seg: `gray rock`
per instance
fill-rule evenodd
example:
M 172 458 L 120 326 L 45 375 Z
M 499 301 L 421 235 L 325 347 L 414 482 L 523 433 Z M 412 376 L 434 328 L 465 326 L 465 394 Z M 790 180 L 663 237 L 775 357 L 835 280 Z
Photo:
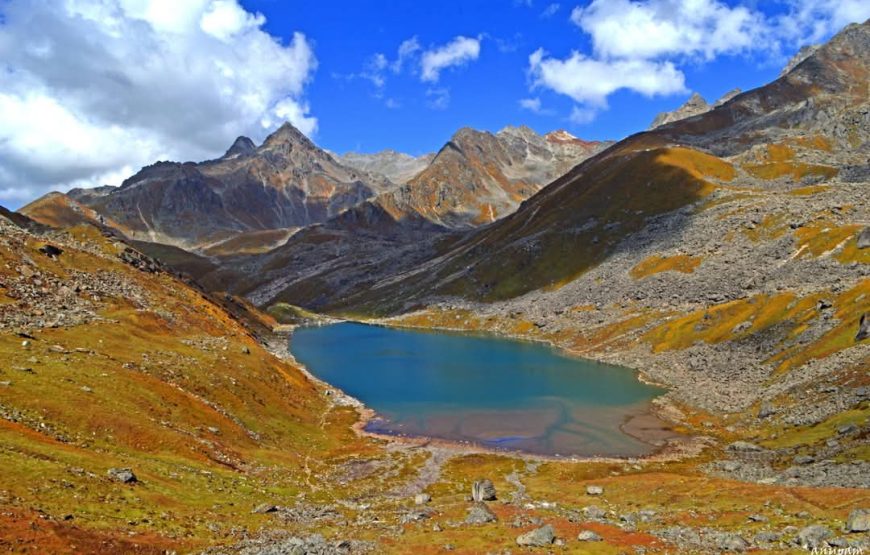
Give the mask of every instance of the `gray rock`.
M 593 496 L 598 496 L 603 494 L 603 487 L 595 485 L 588 485 L 586 488 L 586 494 Z
M 759 420 L 760 419 L 768 418 L 776 413 L 776 411 L 772 404 L 768 402 L 763 402 L 759 409 L 758 416 Z
M 743 441 L 735 441 L 727 446 L 727 450 L 734 452 L 759 452 L 763 450 L 763 448 L 755 444 L 749 442 Z
M 257 514 L 262 514 L 271 513 L 277 511 L 277 507 L 275 505 L 264 503 L 259 505 L 252 510 L 252 513 Z
M 545 525 L 545 526 L 538 528 L 517 537 L 516 543 L 521 546 L 543 547 L 552 544 L 555 539 L 555 535 L 553 527 L 550 525 Z
M 857 248 L 862 249 L 870 247 L 870 227 L 865 227 L 859 235 L 857 239 Z
M 583 512 L 586 518 L 593 520 L 599 519 L 603 519 L 606 514 L 605 510 L 597 506 L 592 505 L 582 508 Z
M 123 483 L 136 483 L 138 479 L 130 468 L 112 468 L 108 470 L 107 474 L 109 478 L 115 481 Z
M 742 552 L 749 548 L 749 543 L 740 536 L 736 534 L 723 534 L 718 538 L 717 547 L 721 550 L 725 551 Z
M 830 529 L 822 525 L 812 525 L 804 528 L 799 531 L 797 537 L 797 543 L 802 547 L 806 549 L 812 549 L 824 547 L 825 541 L 833 535 Z
M 577 539 L 580 541 L 591 541 L 593 542 L 598 541 L 602 541 L 601 536 L 594 532 L 589 530 L 583 530 L 578 534 Z
M 422 505 L 430 502 L 432 497 L 428 494 L 424 493 L 420 493 L 415 496 L 415 504 L 420 505 Z
M 468 514 L 465 520 L 465 524 L 484 524 L 497 521 L 497 517 L 489 508 L 485 503 L 479 502 L 473 505 L 468 511 Z
M 868 313 L 864 313 L 860 318 L 859 329 L 854 340 L 861 341 L 870 337 L 870 317 L 868 317 Z
M 852 511 L 849 515 L 846 524 L 846 531 L 851 532 L 866 532 L 870 531 L 870 509 L 866 508 L 860 508 Z
M 472 490 L 472 500 L 476 502 L 496 500 L 496 490 L 492 482 L 488 479 L 482 479 L 474 482 Z
M 776 532 L 766 531 L 762 531 L 755 535 L 754 540 L 755 544 L 764 545 L 769 544 L 777 542 L 781 539 L 782 535 Z

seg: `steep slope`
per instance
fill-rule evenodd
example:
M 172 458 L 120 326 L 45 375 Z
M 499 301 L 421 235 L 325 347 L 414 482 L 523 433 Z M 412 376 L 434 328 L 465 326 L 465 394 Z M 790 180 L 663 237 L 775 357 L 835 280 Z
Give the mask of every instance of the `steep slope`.
M 472 227 L 494 221 L 514 211 L 519 204 L 578 163 L 606 147 L 606 143 L 581 141 L 563 134 L 543 137 L 526 127 L 508 127 L 495 134 L 465 128 L 460 130 L 446 143 L 427 167 L 404 185 L 373 200 L 395 216 L 402 214 L 415 214 L 431 222 L 450 228 Z
M 291 231 L 300 227 L 324 221 L 361 202 L 393 187 L 387 179 L 348 168 L 340 164 L 289 124 L 285 124 L 256 148 L 250 139 L 239 137 L 222 158 L 200 163 L 159 162 L 142 170 L 115 189 L 102 189 L 96 193 L 77 191 L 72 195 L 101 214 L 116 221 L 131 238 L 192 248 L 202 248 L 251 232 L 282 230 Z
M 423 170 L 431 163 L 435 155 L 430 153 L 415 157 L 410 155 L 391 150 L 385 150 L 371 154 L 351 152 L 335 157 L 339 162 L 346 166 L 362 171 L 383 175 L 393 182 L 399 184 L 404 184 Z

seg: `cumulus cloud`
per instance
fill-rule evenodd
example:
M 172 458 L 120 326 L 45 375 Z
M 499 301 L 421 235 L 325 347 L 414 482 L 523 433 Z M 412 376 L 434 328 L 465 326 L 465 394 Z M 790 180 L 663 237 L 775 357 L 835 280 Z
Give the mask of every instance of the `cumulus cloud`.
M 6 77 L 0 81 L 0 202 L 25 202 L 49 190 L 118 182 L 155 159 L 198 160 L 220 155 L 237 134 L 248 134 L 257 140 L 287 119 L 307 135 L 315 132 L 316 124 L 303 95 L 317 63 L 306 37 L 296 32 L 284 45 L 261 29 L 266 18 L 246 11 L 234 0 L 104 0 L 100 2 L 8 0 L 0 5 L 0 66 Z
M 586 7 L 576 7 L 571 14 L 571 20 L 591 37 L 595 55 L 604 58 L 626 58 L 647 59 L 670 55 L 698 55 L 710 60 L 718 54 L 738 52 L 751 47 L 763 37 L 763 15 L 742 6 L 731 7 L 715 0 L 650 0 L 643 2 L 628 0 L 595 0 Z
M 530 56 L 528 70 L 532 88 L 547 88 L 572 98 L 576 103 L 569 118 L 576 123 L 589 122 L 606 107 L 608 96 L 620 89 L 631 90 L 647 96 L 687 93 L 681 65 L 688 63 L 703 63 L 724 55 L 763 53 L 768 58 L 775 56 L 785 48 L 793 49 L 803 44 L 820 41 L 850 22 L 861 22 L 870 17 L 870 4 L 864 0 L 783 0 L 784 12 L 769 17 L 751 5 L 734 5 L 717 0 L 593 0 L 587 6 L 573 8 L 570 21 L 587 35 L 592 47 L 590 55 L 574 51 L 565 59 L 548 56 L 541 48 Z
M 421 77 L 422 81 L 438 82 L 441 70 L 451 67 L 464 65 L 471 61 L 478 59 L 480 52 L 480 39 L 458 36 L 450 42 L 442 46 L 423 52 L 421 59 Z
M 678 93 L 685 91 L 684 75 L 670 62 L 655 62 L 644 60 L 621 60 L 605 61 L 589 58 L 575 51 L 565 60 L 546 57 L 544 50 L 540 49 L 529 56 L 529 70 L 532 77 L 534 86 L 543 86 L 570 97 L 577 102 L 600 108 L 605 107 L 607 96 L 620 89 L 630 89 L 647 96 Z

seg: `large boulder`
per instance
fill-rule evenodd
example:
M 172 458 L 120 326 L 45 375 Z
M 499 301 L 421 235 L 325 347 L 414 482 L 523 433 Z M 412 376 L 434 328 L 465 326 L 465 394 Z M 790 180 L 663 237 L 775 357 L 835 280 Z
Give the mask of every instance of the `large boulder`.
M 860 508 L 852 511 L 849 515 L 846 524 L 846 531 L 851 532 L 866 532 L 870 531 L 870 509 L 864 508 Z
M 862 249 L 870 247 L 870 227 L 866 227 L 858 236 L 857 241 L 857 248 Z
M 868 316 L 868 313 L 864 313 L 861 317 L 859 324 L 859 329 L 854 340 L 861 341 L 870 337 L 870 316 Z
M 521 546 L 543 547 L 552 544 L 555 539 L 555 535 L 553 527 L 550 525 L 545 525 L 545 526 L 535 529 L 519 536 L 516 540 L 517 544 Z
M 474 502 L 488 501 L 496 500 L 496 490 L 492 482 L 488 479 L 482 479 L 474 482 L 472 489 L 472 498 Z
M 138 479 L 131 469 L 127 468 L 110 468 L 107 473 L 108 477 L 113 480 L 118 482 L 125 483 L 136 483 Z

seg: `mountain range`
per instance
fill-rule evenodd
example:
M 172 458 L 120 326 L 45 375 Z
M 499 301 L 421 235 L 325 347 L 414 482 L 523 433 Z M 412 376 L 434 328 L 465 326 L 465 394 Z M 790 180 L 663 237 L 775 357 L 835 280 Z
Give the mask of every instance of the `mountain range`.
M 462 128 L 435 154 L 414 157 L 394 153 L 331 155 L 286 124 L 259 145 L 240 137 L 220 159 L 197 163 L 157 162 L 117 186 L 47 195 L 16 213 L 0 210 L 0 351 L 9 363 L 0 368 L 0 502 L 13 507 L 0 516 L 7 528 L 58 545 L 111 546 L 116 552 L 133 551 L 132 540 L 159 551 L 232 544 L 231 552 L 253 552 L 285 540 L 289 552 L 461 550 L 512 549 L 521 530 L 567 538 L 567 548 L 697 553 L 869 548 L 870 424 L 870 22 L 849 25 L 824 44 L 803 50 L 774 82 L 708 104 L 699 95 L 649 128 L 615 143 L 587 143 L 563 131 L 540 135 L 520 126 L 492 133 Z M 408 447 L 355 434 L 353 401 L 312 379 L 288 356 L 284 324 L 330 322 L 333 317 L 394 327 L 480 332 L 542 342 L 576 356 L 629 367 L 667 391 L 655 401 L 655 414 L 686 438 L 649 459 L 574 461 L 521 458 L 424 442 Z M 468 501 L 493 487 L 499 502 Z M 293 539 L 260 531 L 279 527 L 292 532 Z

